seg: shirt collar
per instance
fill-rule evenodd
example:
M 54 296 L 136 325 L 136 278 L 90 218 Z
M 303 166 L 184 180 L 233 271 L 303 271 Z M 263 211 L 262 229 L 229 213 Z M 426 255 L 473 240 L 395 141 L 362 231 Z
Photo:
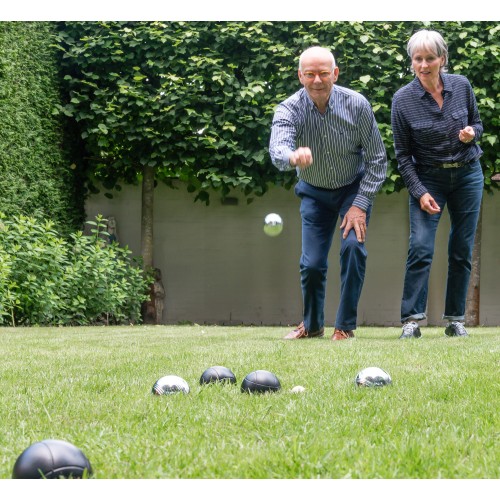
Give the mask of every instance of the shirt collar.
M 427 92 L 422 85 L 419 79 L 416 75 L 412 83 L 414 91 L 420 96 L 418 97 L 423 97 Z M 443 84 L 443 90 L 446 92 L 452 92 L 452 84 L 448 74 L 441 72 L 441 77 Z
M 334 95 L 336 91 L 336 86 L 334 85 L 331 91 L 327 105 L 326 109 L 333 109 L 333 104 L 335 97 Z M 316 107 L 314 103 L 306 89 L 303 86 L 302 90 L 306 96 L 306 100 L 310 109 L 315 109 Z
M 452 92 L 452 84 L 451 79 L 450 79 L 448 74 L 443 72 L 442 71 L 441 76 L 443 83 L 444 91 L 447 92 Z

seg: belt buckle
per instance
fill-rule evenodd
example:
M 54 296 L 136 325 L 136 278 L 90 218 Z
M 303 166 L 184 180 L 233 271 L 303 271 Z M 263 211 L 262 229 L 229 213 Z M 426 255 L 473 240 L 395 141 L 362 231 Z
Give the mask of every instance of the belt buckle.
M 461 166 L 461 163 L 456 162 L 454 163 L 444 163 L 440 166 L 443 168 L 457 168 Z

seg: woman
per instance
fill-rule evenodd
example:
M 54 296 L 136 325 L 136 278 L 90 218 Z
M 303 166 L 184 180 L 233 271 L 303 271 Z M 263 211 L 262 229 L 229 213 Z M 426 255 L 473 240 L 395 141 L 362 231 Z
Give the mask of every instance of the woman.
M 392 124 L 396 156 L 400 172 L 409 192 L 410 237 L 401 309 L 402 333 L 400 339 L 417 338 L 421 336 L 418 320 L 425 320 L 429 277 L 434 250 L 435 235 L 443 208 L 447 205 L 451 223 L 448 246 L 448 273 L 444 317 L 448 322 L 445 331 L 446 336 L 469 336 L 463 324 L 475 233 L 480 210 L 484 182 L 482 169 L 479 161 L 482 151 L 477 142 L 481 137 L 483 129 L 472 87 L 464 76 L 447 74 L 448 50 L 442 36 L 436 31 L 420 30 L 410 38 L 407 49 L 415 79 L 395 93 L 392 105 Z

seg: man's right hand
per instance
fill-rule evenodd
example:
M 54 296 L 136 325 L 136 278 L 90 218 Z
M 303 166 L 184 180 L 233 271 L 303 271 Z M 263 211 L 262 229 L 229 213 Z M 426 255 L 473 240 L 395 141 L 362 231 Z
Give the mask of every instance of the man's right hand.
M 313 160 L 312 155 L 310 148 L 306 147 L 300 147 L 293 152 L 289 159 L 290 165 L 295 167 L 304 168 L 308 167 L 312 164 Z

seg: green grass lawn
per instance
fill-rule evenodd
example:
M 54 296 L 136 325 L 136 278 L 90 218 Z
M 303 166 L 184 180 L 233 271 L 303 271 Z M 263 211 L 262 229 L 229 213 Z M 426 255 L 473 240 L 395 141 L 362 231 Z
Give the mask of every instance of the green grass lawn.
M 470 338 L 445 338 L 442 328 L 422 327 L 423 339 L 399 342 L 400 328 L 358 328 L 356 341 L 331 342 L 329 338 L 283 341 L 287 327 L 189 326 L 0 329 L 0 478 L 10 478 L 15 460 L 24 449 L 36 441 L 52 438 L 66 440 L 81 448 L 90 461 L 97 479 L 212 478 L 290 479 L 294 478 L 473 479 L 498 479 L 500 475 L 500 328 L 469 328 Z M 277 393 L 254 395 L 240 393 L 240 384 L 246 374 L 257 369 L 269 370 L 278 376 L 283 390 Z M 377 389 L 357 388 L 353 380 L 358 372 L 367 366 L 380 366 L 392 376 L 392 385 Z M 187 395 L 154 396 L 150 390 L 157 379 L 170 373 L 183 377 L 192 388 Z M 201 372 L 215 364 L 229 367 L 237 377 L 237 385 L 199 385 Z M 303 385 L 307 391 L 298 395 L 289 392 L 295 385 Z

